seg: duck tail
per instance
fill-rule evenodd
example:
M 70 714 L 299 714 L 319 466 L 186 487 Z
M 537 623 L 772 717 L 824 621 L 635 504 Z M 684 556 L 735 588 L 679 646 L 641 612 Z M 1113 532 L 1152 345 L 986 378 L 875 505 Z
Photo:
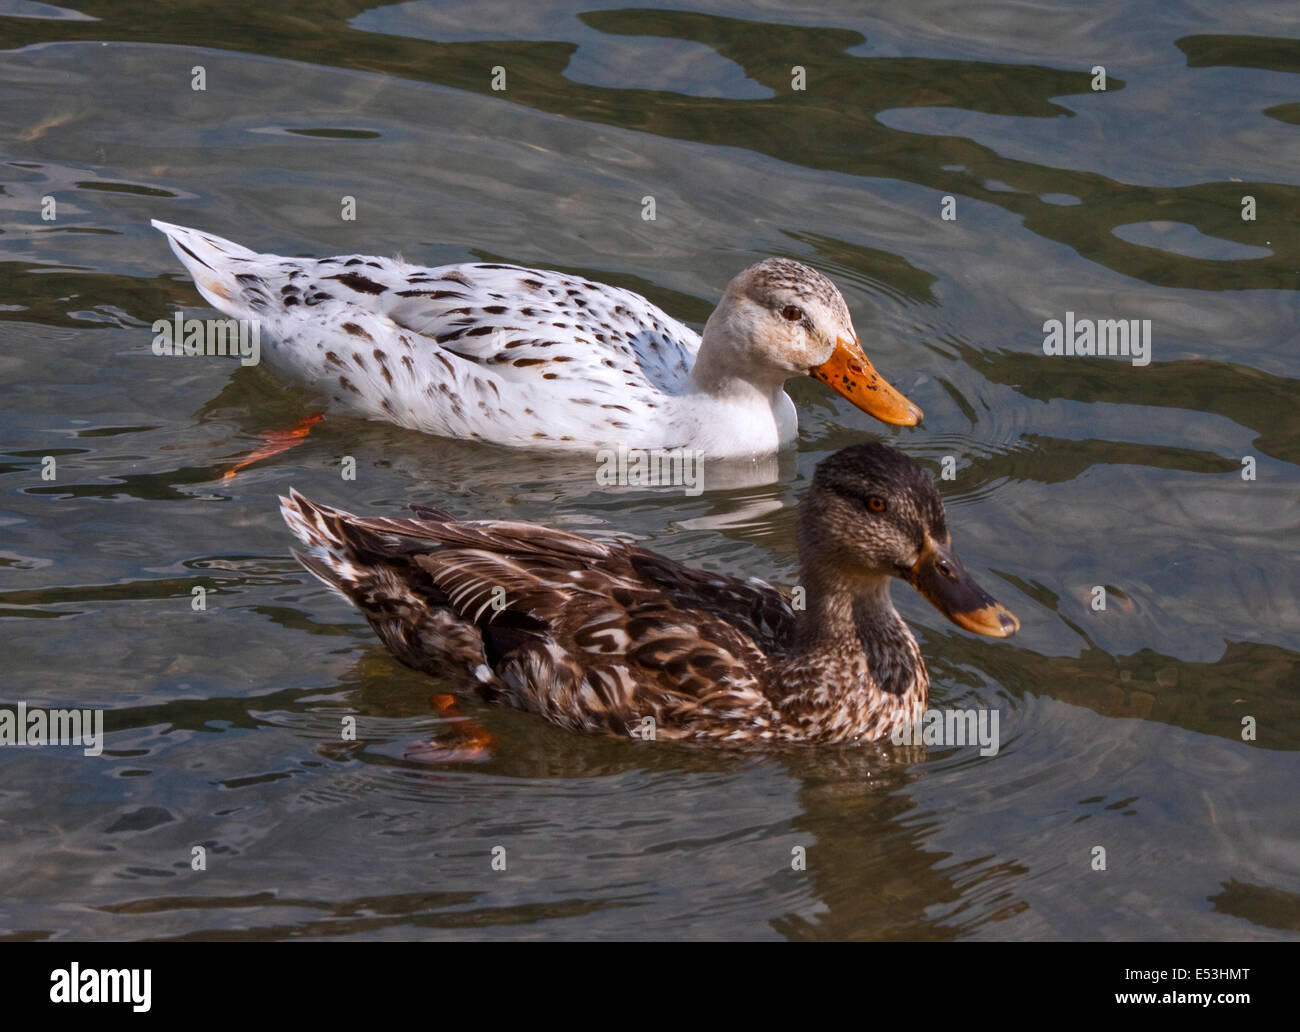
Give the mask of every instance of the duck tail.
M 314 502 L 291 488 L 289 497 L 280 496 L 281 514 L 288 526 L 304 545 L 306 554 L 295 550 L 293 554 L 305 568 L 330 588 L 356 605 L 362 591 L 374 578 L 374 566 L 363 561 L 358 554 L 357 532 L 348 522 L 357 518 L 353 514 Z
M 260 257 L 256 252 L 221 237 L 154 219 L 150 224 L 166 236 L 174 252 L 190 274 L 202 296 L 215 308 L 229 316 L 238 317 L 247 314 L 248 308 L 245 289 L 238 278 L 240 265 Z
M 485 663 L 481 632 L 458 616 L 422 569 L 406 557 L 385 520 L 371 530 L 370 521 L 312 501 L 291 489 L 289 498 L 280 497 L 282 516 L 306 548 L 293 554 L 308 571 L 358 609 L 397 658 L 411 668 L 442 677 L 451 669 L 460 669 L 472 677 L 481 693 L 498 684 Z M 403 527 L 393 527 L 397 537 L 402 536 Z

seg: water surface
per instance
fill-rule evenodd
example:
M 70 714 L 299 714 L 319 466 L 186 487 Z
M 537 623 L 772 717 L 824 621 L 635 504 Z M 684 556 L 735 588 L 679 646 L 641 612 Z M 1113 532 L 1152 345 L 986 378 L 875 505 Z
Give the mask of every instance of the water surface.
M 0 609 L 5 654 L 2 705 L 104 707 L 108 734 L 102 757 L 71 747 L 0 750 L 0 932 L 12 938 L 1294 938 L 1300 935 L 1300 577 L 1297 572 L 1300 423 L 1295 291 L 1300 270 L 1300 41 L 1291 4 L 962 3 L 668 4 L 462 2 L 172 5 L 87 0 L 73 9 L 13 1 L 0 6 Z M 795 580 L 794 507 L 817 461 L 840 446 L 884 438 L 936 472 L 952 456 L 957 479 L 941 482 L 957 547 L 978 577 L 1023 623 L 1006 643 L 962 633 L 900 583 L 894 593 L 929 658 L 937 706 L 999 710 L 1002 749 L 824 750 L 741 756 L 576 736 L 523 714 L 464 704 L 497 742 L 486 763 L 428 764 L 412 748 L 449 729 L 429 698 L 446 687 L 396 664 L 361 618 L 297 567 L 275 498 L 289 487 L 360 512 L 392 512 L 417 499 L 466 516 L 519 518 L 634 540 L 685 562 L 788 584 Z M 223 481 L 222 472 L 315 408 L 309 395 L 228 361 L 154 358 L 149 324 L 176 311 L 211 316 L 149 218 L 197 226 L 279 254 L 396 253 L 423 263 L 496 259 L 559 268 L 635 289 L 698 327 L 735 271 L 772 253 L 805 260 L 838 282 L 876 365 L 927 413 L 920 429 L 886 429 L 812 381 L 790 385 L 801 415 L 800 445 L 763 482 L 683 494 L 597 486 L 591 462 L 501 451 L 331 415 L 299 446 Z M 1152 320 L 1153 361 L 1044 356 L 1042 323 L 1065 315 Z M 359 741 L 339 742 L 344 715 L 358 717 Z M 208 611 L 191 611 L 192 587 L 208 588 Z M 342 455 L 357 458 L 356 482 L 340 479 Z M 1094 585 L 1110 593 L 1104 613 L 1090 608 Z M 490 869 L 492 847 L 507 848 L 507 870 Z

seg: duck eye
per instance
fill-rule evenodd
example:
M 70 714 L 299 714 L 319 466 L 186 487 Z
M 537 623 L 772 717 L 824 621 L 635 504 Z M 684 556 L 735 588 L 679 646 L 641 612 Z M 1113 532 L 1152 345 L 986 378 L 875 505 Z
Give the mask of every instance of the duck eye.
M 879 496 L 870 496 L 867 500 L 868 507 L 872 512 L 881 513 L 887 511 L 887 504 L 885 500 Z
M 792 305 L 788 305 L 782 309 L 781 314 L 784 319 L 793 322 L 803 319 L 803 311 L 799 307 Z

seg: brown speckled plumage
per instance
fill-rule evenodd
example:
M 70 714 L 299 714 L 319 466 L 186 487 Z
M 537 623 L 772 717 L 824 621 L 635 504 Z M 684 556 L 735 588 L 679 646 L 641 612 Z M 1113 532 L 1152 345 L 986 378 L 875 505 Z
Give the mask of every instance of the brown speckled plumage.
M 416 518 L 360 517 L 315 503 L 295 492 L 281 503 L 286 522 L 308 548 L 299 558 L 309 570 L 359 607 L 391 651 L 408 666 L 472 683 L 485 698 L 533 711 L 566 728 L 628 735 L 653 717 L 656 738 L 724 742 L 836 742 L 878 738 L 902 723 L 917 721 L 926 708 L 929 680 L 916 641 L 889 601 L 890 576 L 912 578 L 934 542 L 947 543 L 941 502 L 932 482 L 909 458 L 877 443 L 843 450 L 820 464 L 800 512 L 799 539 L 807 612 L 796 612 L 788 598 L 767 583 L 694 570 L 637 546 L 604 543 L 533 524 L 508 521 L 463 522 L 435 509 L 416 507 Z M 974 588 L 979 605 L 993 601 Z
M 791 259 L 772 256 L 750 268 L 744 290 L 758 305 L 766 307 L 780 307 L 789 296 L 798 295 L 817 301 L 844 325 L 851 325 L 851 317 L 841 292 L 828 277 L 818 271 Z

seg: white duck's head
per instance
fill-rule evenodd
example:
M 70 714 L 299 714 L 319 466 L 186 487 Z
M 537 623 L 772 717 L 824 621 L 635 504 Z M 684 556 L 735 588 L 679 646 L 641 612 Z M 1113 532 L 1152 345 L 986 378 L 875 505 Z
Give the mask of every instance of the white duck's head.
M 787 258 L 769 258 L 742 271 L 733 279 L 707 323 L 693 376 L 701 388 L 712 393 L 724 391 L 739 380 L 764 388 L 778 385 L 796 375 L 808 375 L 823 381 L 862 410 L 889 424 L 916 425 L 923 413 L 877 373 L 861 347 L 842 293 L 824 274 Z

